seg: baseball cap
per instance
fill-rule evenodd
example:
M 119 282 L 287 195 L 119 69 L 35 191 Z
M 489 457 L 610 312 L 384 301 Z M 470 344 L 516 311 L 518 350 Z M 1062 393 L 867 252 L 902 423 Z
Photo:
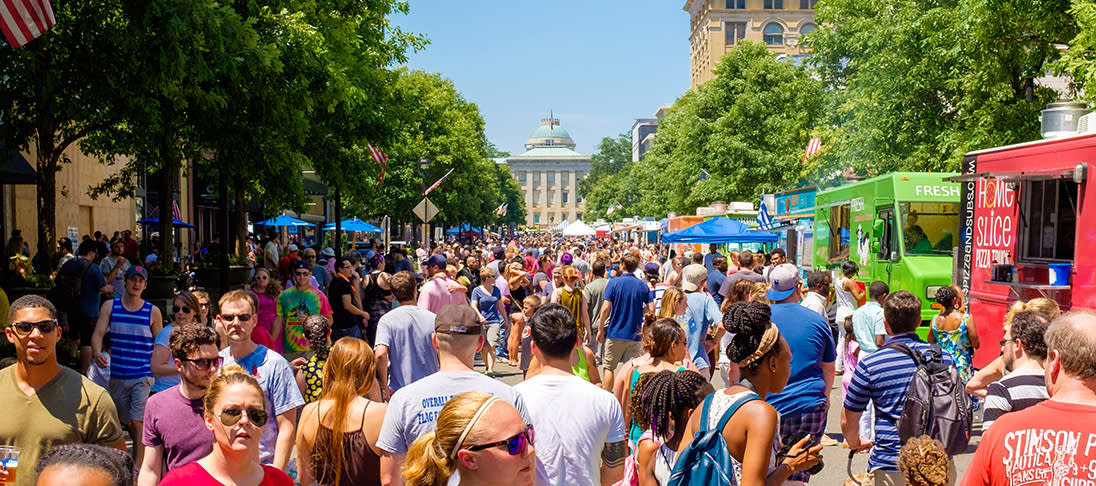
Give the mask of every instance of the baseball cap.
M 288 251 L 292 252 L 294 251 L 298 251 L 299 249 L 297 245 L 292 243 L 288 245 Z
M 501 259 L 504 255 L 505 251 L 504 248 L 500 247 L 494 247 L 492 250 L 492 254 L 495 259 Z
M 292 266 L 292 270 L 305 269 L 311 271 L 312 268 L 310 264 L 303 260 L 297 260 Z
M 435 319 L 435 332 L 439 332 L 451 334 L 473 335 L 477 335 L 481 334 L 481 326 L 479 322 L 480 315 L 468 305 L 447 304 L 440 309 Z
M 644 267 L 644 272 L 648 274 L 657 275 L 661 269 L 658 264 L 654 262 L 647 262 Z
M 683 269 L 682 284 L 682 289 L 687 292 L 691 292 L 695 291 L 703 285 L 707 278 L 707 270 L 703 265 L 695 264 L 690 264 Z
M 333 248 L 329 247 L 323 249 L 321 253 L 326 256 L 329 257 L 334 257 L 335 255 Z
M 792 295 L 798 286 L 800 281 L 800 276 L 798 268 L 794 264 L 786 263 L 774 267 L 769 273 L 768 280 L 771 287 L 765 296 L 770 300 L 775 302 L 783 300 Z
M 440 267 L 444 268 L 447 263 L 445 256 L 441 254 L 434 254 L 429 257 L 424 263 L 425 266 L 433 266 Z
M 149 276 L 147 271 L 144 266 L 139 265 L 135 265 L 130 267 L 125 274 L 125 280 L 135 275 L 139 275 L 148 281 Z

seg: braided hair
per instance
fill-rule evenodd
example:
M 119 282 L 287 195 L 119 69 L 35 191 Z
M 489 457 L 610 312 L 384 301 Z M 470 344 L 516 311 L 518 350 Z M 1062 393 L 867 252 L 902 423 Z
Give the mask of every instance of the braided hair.
M 44 453 L 35 467 L 36 472 L 40 475 L 46 468 L 53 466 L 76 466 L 88 469 L 105 471 L 111 478 L 110 486 L 133 486 L 133 459 L 125 452 L 115 449 L 92 444 L 80 443 L 75 443 L 56 446 Z
M 689 411 L 697 407 L 705 396 L 712 391 L 711 384 L 698 373 L 689 369 L 677 372 L 663 371 L 655 373 L 648 373 L 649 378 L 641 389 L 638 411 L 633 407 L 633 417 L 641 429 L 651 429 L 656 436 L 668 439 L 673 435 L 670 431 L 673 423 L 679 427 L 687 420 Z
M 771 322 L 771 311 L 769 305 L 757 302 L 735 302 L 723 316 L 723 325 L 726 331 L 733 336 L 727 348 L 726 353 L 731 362 L 737 363 L 753 354 L 760 346 L 762 337 Z M 762 362 L 767 358 L 782 352 L 781 347 L 775 345 L 762 356 L 743 368 L 743 371 L 751 372 L 757 370 Z
M 949 465 L 950 459 L 941 442 L 926 435 L 909 438 L 899 452 L 898 467 L 905 479 L 907 484 L 911 486 L 940 486 L 953 483 Z
M 307 317 L 302 324 L 304 333 L 314 354 L 321 359 L 327 358 L 330 350 L 327 343 L 330 332 L 330 322 L 327 317 L 320 314 L 312 314 Z

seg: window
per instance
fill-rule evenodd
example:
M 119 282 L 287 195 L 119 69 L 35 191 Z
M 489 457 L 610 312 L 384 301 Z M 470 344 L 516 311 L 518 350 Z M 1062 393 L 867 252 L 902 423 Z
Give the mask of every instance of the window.
M 534 215 L 534 223 L 535 223 L 539 224 L 541 221 L 541 214 L 537 213 L 535 214 Z
M 727 22 L 724 27 L 725 35 L 725 45 L 735 45 L 746 36 L 746 22 Z
M 831 263 L 840 261 L 848 258 L 849 254 L 849 244 L 850 204 L 844 204 L 830 207 L 826 210 L 830 213 L 828 218 L 829 226 L 829 260 Z
M 889 260 L 892 252 L 899 250 L 898 240 L 897 238 L 898 234 L 895 230 L 895 216 L 893 207 L 887 207 L 880 209 L 877 220 L 883 222 L 883 233 L 878 239 L 881 248 L 877 254 L 877 258 L 881 260 Z M 874 233 L 869 237 L 869 241 L 875 238 Z M 874 226 L 871 231 L 874 232 Z
M 904 243 L 905 255 L 942 255 L 951 256 L 953 247 L 958 245 L 953 233 L 958 226 L 958 205 L 954 203 L 928 202 L 899 202 L 899 221 L 904 221 L 902 230 Z
M 783 9 L 783 0 L 764 0 L 764 9 L 770 9 L 768 10 L 777 9 Z
M 554 204 L 554 191 L 548 190 L 550 191 L 546 191 L 546 205 L 550 206 Z
M 800 9 L 805 10 L 810 9 L 814 9 L 815 5 L 816 4 L 818 0 L 800 0 Z
M 561 184 L 566 187 L 569 183 L 570 179 L 570 174 L 566 172 L 562 172 L 564 173 L 561 173 Z
M 555 143 L 554 139 L 546 139 L 545 141 L 545 145 L 548 146 L 553 146 Z
M 1056 180 L 1022 182 L 1021 189 L 1024 204 L 1019 211 L 1019 223 L 1021 239 L 1021 254 L 1024 258 L 1040 260 L 1072 260 L 1074 256 L 1074 244 L 1076 236 L 1078 185 L 1072 181 Z
M 567 204 L 568 202 L 568 194 L 567 192 L 563 192 L 562 195 L 561 204 Z
M 541 176 L 540 172 L 534 172 L 533 175 L 533 185 L 538 187 L 541 183 Z
M 764 28 L 763 33 L 764 42 L 768 45 L 773 46 L 779 46 L 783 45 L 783 34 L 784 30 L 782 26 L 776 23 L 770 23 Z
M 547 184 L 551 184 L 555 183 L 555 173 L 550 171 L 547 175 Z
M 800 32 L 801 36 L 809 33 L 815 30 L 816 30 L 817 26 L 813 24 L 805 24 L 800 30 Z
M 726 9 L 745 9 L 745 0 L 726 0 Z

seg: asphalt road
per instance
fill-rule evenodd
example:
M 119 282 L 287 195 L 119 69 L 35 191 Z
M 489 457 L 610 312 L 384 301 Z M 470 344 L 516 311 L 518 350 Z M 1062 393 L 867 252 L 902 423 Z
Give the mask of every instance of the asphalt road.
M 848 450 L 842 446 L 843 437 L 840 430 L 840 418 L 841 408 L 836 405 L 842 403 L 840 376 L 830 393 L 830 402 L 836 406 L 830 408 L 825 435 L 836 440 L 838 444 L 834 446 L 828 446 L 823 449 L 823 460 L 825 467 L 821 473 L 812 477 L 810 484 L 829 486 L 842 485 L 848 477 Z M 958 473 L 957 484 L 965 472 L 980 439 L 981 413 L 975 413 L 975 432 L 967 451 L 954 457 Z M 514 385 L 522 381 L 521 370 L 499 363 L 496 367 L 496 377 L 507 384 Z M 863 474 L 866 470 L 868 454 L 862 453 L 853 457 L 851 468 L 855 474 Z M 717 376 L 712 383 L 718 390 L 724 386 L 721 379 Z M 482 364 L 477 361 L 477 369 L 482 371 Z

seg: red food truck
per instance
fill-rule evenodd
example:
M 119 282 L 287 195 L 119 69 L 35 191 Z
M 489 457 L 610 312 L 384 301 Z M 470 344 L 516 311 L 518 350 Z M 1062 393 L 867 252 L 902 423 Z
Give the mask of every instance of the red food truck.
M 960 243 L 956 260 L 956 282 L 968 296 L 969 309 L 974 318 L 982 345 L 973 358 L 975 367 L 983 367 L 999 355 L 1000 349 L 997 344 L 1003 335 L 1002 323 L 1009 307 L 1014 301 L 1043 297 L 1056 301 L 1064 309 L 1096 309 L 1096 252 L 1074 251 L 1077 244 L 1096 244 L 1096 194 L 1086 191 L 1091 162 L 1096 161 L 1096 133 L 1042 140 L 967 153 L 962 162 L 961 175 L 950 179 L 961 182 L 960 218 Z

